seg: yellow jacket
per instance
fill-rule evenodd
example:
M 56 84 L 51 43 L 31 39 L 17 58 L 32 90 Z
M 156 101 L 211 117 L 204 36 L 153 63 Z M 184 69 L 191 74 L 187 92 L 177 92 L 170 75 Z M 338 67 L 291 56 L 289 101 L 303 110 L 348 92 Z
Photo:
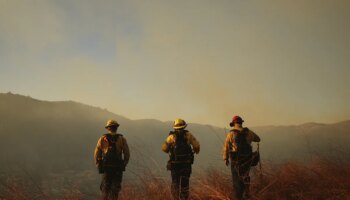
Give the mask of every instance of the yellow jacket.
M 130 156 L 129 149 L 126 139 L 121 135 L 120 134 L 116 142 L 116 148 L 119 155 L 123 158 L 124 164 L 126 166 L 129 160 Z M 102 158 L 102 153 L 106 153 L 108 149 L 108 141 L 106 137 L 107 136 L 104 136 L 100 137 L 97 143 L 94 153 L 94 159 L 96 163 L 97 164 L 99 160 L 103 159 Z M 113 135 L 116 133 L 108 133 Z
M 198 141 L 196 139 L 190 132 L 186 132 L 185 135 L 185 136 L 187 143 L 191 145 L 193 150 L 196 154 L 198 154 L 200 150 L 200 145 Z M 168 153 L 170 149 L 169 148 L 169 147 L 174 145 L 175 143 L 175 136 L 172 134 L 167 137 L 165 142 L 162 146 L 162 150 L 166 153 Z
M 234 130 L 242 131 L 243 129 L 244 128 L 236 129 L 234 128 L 228 133 L 224 144 L 223 151 L 223 158 L 224 160 L 228 160 L 230 155 L 230 152 L 234 152 L 237 151 L 237 148 L 234 141 Z M 246 137 L 248 144 L 250 144 L 253 142 L 260 142 L 260 137 L 252 131 L 248 129 L 248 133 Z

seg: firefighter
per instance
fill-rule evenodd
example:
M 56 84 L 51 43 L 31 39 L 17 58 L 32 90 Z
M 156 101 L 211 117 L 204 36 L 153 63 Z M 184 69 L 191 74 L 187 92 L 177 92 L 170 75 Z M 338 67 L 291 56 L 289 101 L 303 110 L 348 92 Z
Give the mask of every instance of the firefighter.
M 123 173 L 128 162 L 130 157 L 128 145 L 126 139 L 120 134 L 116 132 L 119 126 L 118 122 L 114 120 L 108 120 L 105 128 L 107 129 L 108 133 L 99 138 L 94 154 L 94 159 L 99 170 L 99 173 L 102 174 L 102 181 L 100 186 L 101 192 L 101 200 L 118 200 L 118 195 L 121 189 L 121 185 Z
M 234 116 L 229 126 L 233 128 L 227 135 L 224 145 L 223 158 L 225 162 L 226 166 L 228 166 L 231 160 L 231 171 L 232 175 L 233 187 L 235 195 L 238 200 L 249 198 L 250 193 L 249 195 L 250 178 L 249 174 L 251 166 L 252 155 L 253 155 L 251 143 L 254 142 L 260 142 L 260 138 L 254 132 L 243 126 L 244 120 L 239 116 Z
M 186 131 L 187 124 L 184 120 L 180 119 L 176 119 L 174 122 L 173 127 L 174 130 L 170 132 L 165 142 L 162 146 L 162 150 L 166 153 L 168 153 L 170 158 L 168 162 L 167 169 L 171 171 L 172 184 L 171 187 L 171 192 L 174 199 L 189 199 L 189 181 L 192 170 L 192 166 L 194 159 L 194 153 L 198 154 L 200 150 L 200 144 L 192 134 L 187 130 Z

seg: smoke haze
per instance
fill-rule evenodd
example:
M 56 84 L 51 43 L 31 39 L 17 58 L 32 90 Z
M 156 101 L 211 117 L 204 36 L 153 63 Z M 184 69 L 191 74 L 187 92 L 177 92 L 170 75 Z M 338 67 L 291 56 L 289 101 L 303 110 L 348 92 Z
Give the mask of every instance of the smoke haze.
M 73 100 L 107 108 L 116 113 L 135 119 L 159 119 L 165 121 L 180 117 L 184 118 L 188 121 L 225 127 L 233 114 L 241 114 L 249 125 L 281 125 L 298 124 L 310 121 L 329 123 L 350 119 L 349 65 L 350 54 L 349 1 L 278 1 L 272 0 L 261 2 L 255 1 L 152 1 L 147 3 L 140 1 L 104 1 L 100 3 L 93 1 L 12 1 L 0 0 L 0 91 L 4 92 L 11 91 L 49 100 Z

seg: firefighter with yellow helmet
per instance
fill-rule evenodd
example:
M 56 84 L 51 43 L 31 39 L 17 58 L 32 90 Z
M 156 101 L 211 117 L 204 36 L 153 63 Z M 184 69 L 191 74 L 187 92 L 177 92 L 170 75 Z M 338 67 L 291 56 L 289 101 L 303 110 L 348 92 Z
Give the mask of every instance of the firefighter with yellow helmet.
M 189 195 L 189 181 L 192 170 L 192 166 L 194 159 L 194 153 L 198 154 L 200 150 L 200 144 L 192 134 L 187 130 L 186 131 L 187 124 L 184 120 L 180 119 L 175 119 L 173 127 L 174 131 L 171 131 L 165 142 L 162 146 L 162 150 L 166 153 L 168 153 L 170 158 L 168 162 L 167 169 L 171 171 L 172 184 L 171 189 L 172 195 L 174 199 L 188 199 Z
M 118 122 L 114 120 L 108 120 L 105 127 L 108 132 L 98 139 L 94 154 L 94 158 L 100 174 L 103 174 L 102 181 L 100 188 L 102 193 L 101 199 L 106 200 L 114 200 L 118 199 L 118 195 L 121 189 L 122 176 L 130 157 L 128 145 L 126 139 L 120 134 L 116 132 L 119 126 Z

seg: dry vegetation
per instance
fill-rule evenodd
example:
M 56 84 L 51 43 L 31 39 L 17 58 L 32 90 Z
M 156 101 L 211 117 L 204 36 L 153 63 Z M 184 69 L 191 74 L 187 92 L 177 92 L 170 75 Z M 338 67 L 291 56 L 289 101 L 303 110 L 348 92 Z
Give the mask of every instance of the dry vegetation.
M 280 199 L 340 199 L 338 200 L 350 199 L 350 163 L 348 159 L 333 161 L 322 159 L 313 161 L 309 165 L 293 162 L 287 163 L 280 165 L 272 165 L 264 164 L 262 175 L 258 169 L 252 170 L 253 181 L 251 187 L 252 195 L 251 199 L 263 200 Z M 202 174 L 191 179 L 191 199 L 197 200 L 202 199 L 208 199 L 217 200 L 230 199 L 232 194 L 230 173 L 229 174 L 212 169 L 202 173 Z M 141 199 L 150 199 L 159 200 L 170 199 L 170 184 L 167 179 L 150 174 L 144 176 L 140 176 L 140 182 L 137 184 L 124 184 L 120 199 L 124 200 Z M 9 179 L 1 181 L 1 188 L 0 199 L 10 199 L 14 200 L 25 199 L 54 199 L 49 195 L 44 193 L 39 186 L 30 180 Z M 90 194 L 85 194 L 74 188 L 59 195 L 59 199 L 69 199 L 73 200 L 80 199 L 91 199 Z
M 292 162 L 277 166 L 265 166 L 262 174 L 257 170 L 252 171 L 254 178 L 251 185 L 252 193 L 251 199 L 261 200 L 284 199 L 337 199 L 341 200 L 350 199 L 350 162 L 342 162 L 336 163 L 326 160 L 318 160 L 307 165 Z M 191 182 L 191 199 L 196 200 L 204 199 L 221 200 L 228 199 L 232 196 L 230 175 L 214 170 L 210 170 L 198 178 L 194 178 Z M 143 184 L 137 188 L 129 186 L 125 187 L 121 198 L 127 200 L 134 199 L 155 199 L 160 200 L 169 195 L 170 189 L 167 182 L 161 179 L 150 179 L 147 184 Z

